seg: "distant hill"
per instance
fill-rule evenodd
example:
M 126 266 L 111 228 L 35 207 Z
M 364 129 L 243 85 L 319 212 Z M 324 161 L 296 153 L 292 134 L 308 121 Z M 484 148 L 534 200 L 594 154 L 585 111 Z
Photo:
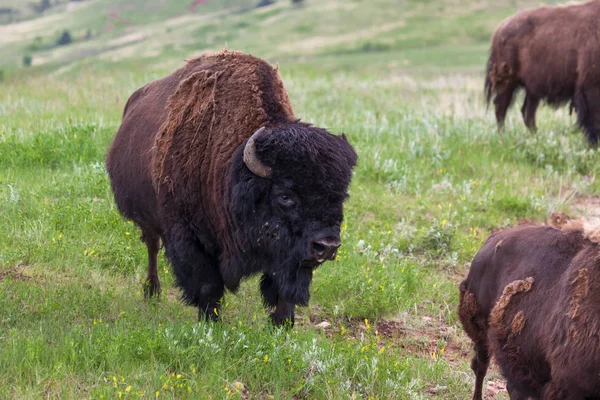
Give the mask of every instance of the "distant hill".
M 492 2 L 460 0 L 421 1 L 417 0 L 306 0 L 298 6 L 290 0 L 278 0 L 266 7 L 256 7 L 258 0 L 105 0 L 66 1 L 50 0 L 51 7 L 39 13 L 30 6 L 34 1 L 0 0 L 0 7 L 18 9 L 18 22 L 0 25 L 0 68 L 11 70 L 22 68 L 24 56 L 29 55 L 34 68 L 55 69 L 82 62 L 114 62 L 152 59 L 157 57 L 182 59 L 206 50 L 227 47 L 255 53 L 265 58 L 305 60 L 326 59 L 333 56 L 346 59 L 352 64 L 375 59 L 409 65 L 422 63 L 420 49 L 439 48 L 439 58 L 427 55 L 427 63 L 444 65 L 447 52 L 456 52 L 455 64 L 474 65 L 480 62 L 492 31 L 500 20 L 520 8 L 540 4 L 534 0 L 503 0 Z M 58 40 L 67 31 L 73 41 L 65 45 L 57 45 Z

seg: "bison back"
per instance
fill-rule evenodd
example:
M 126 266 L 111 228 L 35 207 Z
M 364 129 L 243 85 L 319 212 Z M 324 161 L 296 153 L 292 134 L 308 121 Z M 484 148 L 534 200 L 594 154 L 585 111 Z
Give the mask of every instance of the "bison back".
M 167 112 L 166 106 L 169 97 L 176 88 L 179 80 L 178 72 L 169 76 L 150 83 L 134 92 L 128 100 L 124 110 L 122 122 L 107 155 L 106 165 L 117 206 L 122 215 L 132 220 L 144 229 L 149 229 L 156 234 L 162 234 L 161 220 L 159 215 L 156 196 L 151 177 L 152 148 L 154 144 L 156 135 L 166 118 Z

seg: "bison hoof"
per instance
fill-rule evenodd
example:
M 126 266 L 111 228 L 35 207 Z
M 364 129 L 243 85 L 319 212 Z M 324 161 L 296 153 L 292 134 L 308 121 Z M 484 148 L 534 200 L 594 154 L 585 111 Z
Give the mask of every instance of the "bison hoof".
M 160 282 L 157 280 L 148 279 L 144 284 L 144 295 L 145 299 L 148 299 L 154 297 L 159 297 L 161 293 L 161 289 Z
M 295 321 L 294 314 L 293 314 L 286 316 L 281 316 L 276 313 L 278 312 L 275 312 L 270 315 L 270 322 L 276 326 L 282 326 L 288 328 L 292 328 L 294 325 Z
M 206 307 L 199 307 L 199 321 L 206 321 L 217 322 L 219 319 L 219 315 L 220 309 L 218 304 L 217 303 L 214 303 L 210 304 Z

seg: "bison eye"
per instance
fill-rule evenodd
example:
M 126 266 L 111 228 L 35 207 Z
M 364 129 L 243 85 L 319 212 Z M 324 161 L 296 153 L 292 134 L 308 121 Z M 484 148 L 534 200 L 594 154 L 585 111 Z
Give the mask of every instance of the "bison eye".
M 294 202 L 289 196 L 285 195 L 281 195 L 278 197 L 278 201 L 280 205 L 286 208 L 289 208 L 293 206 L 294 204 Z

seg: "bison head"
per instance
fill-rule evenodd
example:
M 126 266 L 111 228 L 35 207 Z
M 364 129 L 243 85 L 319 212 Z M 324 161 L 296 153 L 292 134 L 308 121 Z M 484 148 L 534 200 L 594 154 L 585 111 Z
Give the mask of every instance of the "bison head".
M 257 272 L 263 271 L 262 291 L 267 304 L 273 306 L 278 298 L 293 304 L 307 305 L 309 298 L 309 287 L 314 269 L 325 261 L 335 259 L 340 242 L 340 228 L 343 218 L 343 203 L 348 196 L 347 191 L 358 156 L 344 135 L 335 136 L 325 130 L 297 122 L 262 128 L 256 132 L 236 154 L 232 163 L 230 215 L 234 217 L 235 239 L 238 244 L 237 255 L 228 261 L 222 270 L 225 283 L 229 286 L 238 286 L 233 273 L 241 271 L 244 276 Z

